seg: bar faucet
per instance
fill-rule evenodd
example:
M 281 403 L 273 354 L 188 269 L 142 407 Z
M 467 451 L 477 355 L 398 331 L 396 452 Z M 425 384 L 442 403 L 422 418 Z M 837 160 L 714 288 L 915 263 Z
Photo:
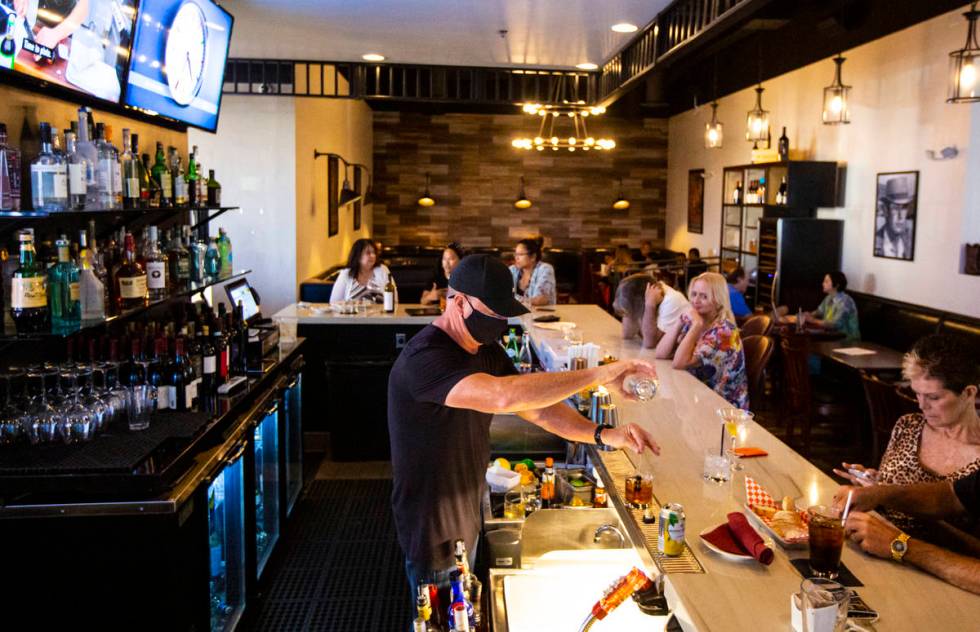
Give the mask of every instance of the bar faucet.
M 626 539 L 622 531 L 617 526 L 607 523 L 605 523 L 596 528 L 593 538 L 593 543 L 598 543 L 603 533 L 614 533 L 619 537 L 621 549 L 626 547 Z

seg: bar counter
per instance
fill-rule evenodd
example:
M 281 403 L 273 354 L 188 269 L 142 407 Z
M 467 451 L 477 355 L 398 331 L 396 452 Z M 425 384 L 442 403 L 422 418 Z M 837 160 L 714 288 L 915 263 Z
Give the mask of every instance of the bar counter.
M 636 422 L 651 432 L 663 451 L 659 457 L 626 453 L 635 466 L 645 462 L 655 473 L 654 494 L 661 503 L 680 502 L 686 511 L 686 540 L 705 573 L 667 573 L 664 584 L 669 602 L 685 630 L 715 631 L 770 630 L 782 632 L 790 629 L 790 594 L 798 591 L 802 579 L 789 560 L 807 556 L 807 550 L 785 550 L 774 543 L 775 561 L 767 567 L 755 562 L 732 562 L 721 558 L 702 545 L 698 534 L 725 522 L 727 513 L 745 510 L 744 477 L 751 476 L 778 500 L 790 495 L 800 507 L 830 503 L 838 484 L 761 426 L 751 421 L 743 445 L 762 448 L 770 454 L 765 457 L 740 460 L 745 469 L 733 473 L 732 482 L 719 485 L 702 479 L 704 451 L 718 451 L 722 427 L 714 411 L 729 404 L 687 372 L 673 369 L 668 361 L 655 361 L 661 386 L 652 402 L 616 401 L 623 422 Z M 867 555 L 851 542 L 846 542 L 841 561 L 866 585 L 855 590 L 880 616 L 877 628 L 891 630 L 963 630 L 975 628 L 980 606 L 980 597 L 959 589 L 917 569 Z M 623 341 L 619 322 L 595 305 L 559 305 L 556 312 L 563 322 L 574 322 L 587 342 L 597 343 L 607 353 L 622 359 L 638 358 L 653 360 L 652 350 L 642 350 L 639 340 Z M 560 362 L 566 345 L 561 332 L 533 326 L 534 313 L 521 318 L 531 334 L 535 350 L 544 365 Z M 608 466 L 620 453 L 603 453 L 602 459 Z M 636 520 L 624 514 L 621 503 L 615 503 L 623 520 Z

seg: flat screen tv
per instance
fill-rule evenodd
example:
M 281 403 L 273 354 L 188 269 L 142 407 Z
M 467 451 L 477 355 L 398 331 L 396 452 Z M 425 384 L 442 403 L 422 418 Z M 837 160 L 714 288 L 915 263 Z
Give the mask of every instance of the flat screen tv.
M 124 104 L 213 132 L 217 126 L 226 61 L 234 17 L 210 0 L 141 0 L 131 55 Z
M 0 72 L 13 71 L 37 80 L 54 84 L 113 103 L 119 103 L 123 94 L 136 13 L 136 0 L 0 0 Z

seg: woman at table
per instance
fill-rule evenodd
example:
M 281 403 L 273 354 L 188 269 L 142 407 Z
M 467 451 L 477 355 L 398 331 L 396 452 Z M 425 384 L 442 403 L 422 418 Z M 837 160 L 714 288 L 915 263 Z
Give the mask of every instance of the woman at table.
M 673 351 L 673 368 L 688 370 L 734 406 L 747 410 L 749 406 L 746 368 L 742 342 L 730 305 L 726 280 L 721 274 L 706 271 L 693 279 L 688 294 L 691 308 L 680 317 L 672 329 L 659 340 L 656 349 L 656 358 L 661 359 L 669 357 Z
M 815 311 L 803 313 L 805 322 L 821 328 L 845 333 L 845 341 L 859 341 L 860 337 L 857 308 L 853 298 L 846 294 L 847 280 L 843 272 L 839 271 L 834 271 L 825 275 L 822 285 L 822 290 L 826 295 Z
M 434 304 L 439 303 L 440 296 L 445 296 L 447 290 L 449 277 L 452 271 L 462 258 L 464 253 L 462 246 L 456 242 L 452 242 L 445 247 L 442 254 L 440 265 L 434 273 L 433 277 L 429 284 L 430 289 L 423 291 L 420 302 L 423 304 Z
M 515 295 L 524 303 L 531 306 L 553 305 L 557 303 L 555 271 L 551 265 L 542 261 L 543 238 L 539 237 L 534 239 L 524 239 L 518 242 L 514 252 L 516 262 L 509 267 L 513 278 Z
M 839 469 L 834 472 L 858 485 L 885 484 L 904 485 L 942 481 L 955 481 L 980 470 L 980 421 L 975 404 L 980 378 L 980 365 L 964 344 L 951 335 L 929 335 L 917 341 L 904 360 L 903 371 L 916 395 L 922 413 L 904 415 L 896 422 L 890 441 L 877 471 L 855 464 L 844 464 L 844 468 L 864 472 L 864 478 Z M 899 511 L 884 509 L 883 514 L 900 529 L 914 536 L 929 540 L 963 540 L 944 524 L 929 524 Z M 956 528 L 971 532 L 980 522 L 964 518 L 950 522 Z
M 355 241 L 351 248 L 346 267 L 340 271 L 331 292 L 330 302 L 334 303 L 349 300 L 357 300 L 364 299 L 374 302 L 382 302 L 384 288 L 391 273 L 387 267 L 378 261 L 378 255 L 374 242 L 369 239 L 363 238 Z M 397 303 L 397 288 L 395 299 Z

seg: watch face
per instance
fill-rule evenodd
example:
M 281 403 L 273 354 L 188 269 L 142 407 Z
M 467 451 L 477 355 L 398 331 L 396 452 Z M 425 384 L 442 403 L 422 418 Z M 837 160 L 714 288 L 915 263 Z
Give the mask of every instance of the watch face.
M 167 37 L 165 56 L 165 68 L 169 90 L 174 101 L 181 105 L 188 106 L 197 95 L 202 83 L 207 53 L 207 25 L 205 17 L 200 7 L 192 1 L 187 1 L 180 7 L 172 22 Z

